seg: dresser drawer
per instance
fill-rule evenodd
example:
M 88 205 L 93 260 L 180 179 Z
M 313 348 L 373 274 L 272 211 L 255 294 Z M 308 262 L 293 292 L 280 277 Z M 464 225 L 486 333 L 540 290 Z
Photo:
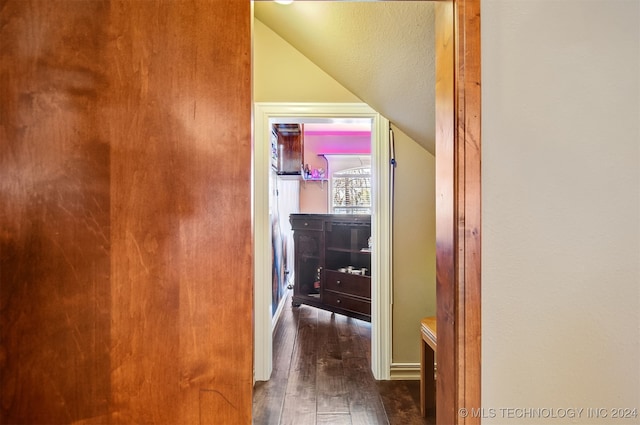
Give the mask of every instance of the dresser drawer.
M 300 217 L 291 217 L 290 222 L 293 230 L 312 230 L 323 231 L 323 220 L 319 219 L 308 218 Z
M 354 298 L 337 292 L 329 291 L 323 291 L 323 303 L 328 306 L 334 307 L 345 310 L 370 316 L 371 314 L 371 303 L 363 299 Z
M 328 270 L 325 270 L 325 289 L 371 299 L 371 279 L 367 276 L 362 276 Z

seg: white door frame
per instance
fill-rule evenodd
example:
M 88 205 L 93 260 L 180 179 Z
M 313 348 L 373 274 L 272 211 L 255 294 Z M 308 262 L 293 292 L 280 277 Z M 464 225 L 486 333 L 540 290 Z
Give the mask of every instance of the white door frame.
M 325 119 L 332 118 L 370 118 L 372 123 L 372 183 L 373 191 L 372 236 L 374 243 L 371 268 L 372 280 L 372 370 L 375 380 L 390 380 L 391 350 L 391 308 L 392 244 L 389 131 L 389 121 L 364 103 L 255 103 L 254 116 L 253 172 L 254 248 L 254 381 L 269 381 L 272 369 L 272 338 L 271 299 L 272 260 L 269 215 L 269 173 L 271 164 L 270 151 L 270 120 L 281 118 Z

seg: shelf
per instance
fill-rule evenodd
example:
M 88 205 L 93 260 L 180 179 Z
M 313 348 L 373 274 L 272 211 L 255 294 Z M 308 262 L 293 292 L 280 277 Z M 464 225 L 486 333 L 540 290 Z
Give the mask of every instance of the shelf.
M 278 178 L 281 180 L 298 180 L 302 177 L 301 176 L 300 172 L 299 172 L 291 174 L 292 173 L 276 173 Z
M 301 176 L 301 177 L 305 184 L 305 186 L 307 182 L 320 182 L 321 186 L 321 188 L 324 188 L 324 183 L 329 181 L 328 180 L 327 178 L 306 178 L 303 176 Z
M 347 271 L 341 271 L 338 269 L 332 269 L 329 268 L 325 269 L 325 272 L 331 272 L 338 273 L 342 275 L 354 276 L 357 278 L 371 278 L 371 274 L 362 274 L 350 273 Z

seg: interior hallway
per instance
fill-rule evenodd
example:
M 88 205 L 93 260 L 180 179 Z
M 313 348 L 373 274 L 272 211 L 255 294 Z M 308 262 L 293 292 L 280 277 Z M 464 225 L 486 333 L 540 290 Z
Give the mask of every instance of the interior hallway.
M 370 356 L 371 324 L 304 305 L 292 309 L 289 296 L 274 334 L 273 374 L 268 382 L 256 382 L 253 401 L 253 421 L 255 425 L 304 424 L 421 425 L 434 423 L 420 418 L 419 381 L 375 381 L 370 368 Z

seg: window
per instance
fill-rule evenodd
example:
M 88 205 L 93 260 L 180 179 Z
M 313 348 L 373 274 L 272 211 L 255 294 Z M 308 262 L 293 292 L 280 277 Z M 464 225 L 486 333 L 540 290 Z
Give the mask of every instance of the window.
M 371 172 L 370 167 L 357 167 L 335 172 L 332 176 L 332 208 L 334 213 L 339 214 L 371 214 Z

